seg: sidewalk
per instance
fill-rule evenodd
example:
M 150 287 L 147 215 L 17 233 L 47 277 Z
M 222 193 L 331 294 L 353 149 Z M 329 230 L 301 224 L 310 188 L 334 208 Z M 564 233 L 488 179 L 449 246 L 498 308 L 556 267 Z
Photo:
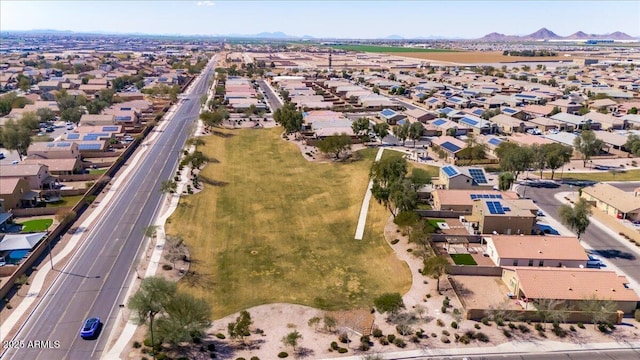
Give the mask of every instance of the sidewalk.
M 372 195 L 371 191 L 373 184 L 373 180 L 371 179 L 368 184 L 366 192 L 361 208 L 358 222 L 355 235 L 355 240 L 362 240 L 363 238 L 369 206 Z M 378 151 L 374 162 L 378 162 L 381 159 L 384 149 L 382 146 Z

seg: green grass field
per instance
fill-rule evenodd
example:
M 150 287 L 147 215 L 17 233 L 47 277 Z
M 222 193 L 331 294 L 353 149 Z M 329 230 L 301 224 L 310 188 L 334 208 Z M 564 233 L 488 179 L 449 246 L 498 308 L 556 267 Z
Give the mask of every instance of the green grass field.
M 439 177 L 439 172 L 440 168 L 436 166 L 429 165 L 423 164 L 419 164 L 412 161 L 407 161 L 408 165 L 408 175 L 410 175 L 413 168 L 419 168 L 423 169 L 428 172 L 429 175 L 433 178 Z M 399 158 L 404 156 L 404 153 L 398 151 L 392 150 L 387 150 L 383 152 L 382 159 L 393 158 Z
M 205 298 L 211 305 L 214 317 L 219 318 L 237 311 L 261 304 L 283 302 L 301 304 L 329 310 L 348 309 L 371 306 L 375 297 L 386 292 L 407 292 L 411 284 L 411 276 L 407 265 L 399 260 L 383 239 L 383 227 L 390 215 L 381 205 L 371 202 L 363 240 L 354 240 L 358 216 L 368 181 L 368 173 L 377 149 L 367 149 L 359 152 L 360 159 L 351 163 L 337 164 L 310 163 L 303 159 L 297 146 L 285 142 L 279 137 L 281 128 L 265 130 L 221 130 L 226 136 L 211 135 L 203 138 L 206 144 L 198 149 L 220 162 L 210 162 L 200 173 L 206 188 L 200 193 L 182 198 L 179 206 L 167 225 L 168 234 L 182 236 L 190 250 L 193 274 L 187 275 L 179 285 L 194 295 Z
M 47 207 L 72 207 L 76 205 L 83 197 L 83 195 L 74 195 L 72 196 L 66 196 L 62 197 L 61 201 L 53 203 L 49 203 L 48 202 Z
M 97 175 L 95 174 L 101 175 L 105 173 L 109 169 L 105 168 L 101 168 L 103 169 L 90 169 L 89 172 L 91 174 Z
M 426 52 L 424 53 L 433 52 L 456 52 L 455 50 L 443 49 L 429 49 L 419 48 L 397 47 L 387 46 L 365 45 L 332 45 L 331 47 L 347 51 L 367 52 L 382 53 L 413 53 Z
M 456 265 L 468 265 L 472 266 L 477 264 L 473 258 L 472 255 L 468 254 L 450 254 L 451 257 L 454 261 Z
M 629 170 L 620 172 L 603 171 L 584 173 L 572 173 L 564 172 L 562 175 L 562 179 L 571 180 L 590 180 L 599 182 L 606 181 L 640 181 L 640 170 Z M 543 174 L 544 178 L 550 178 L 551 174 L 550 172 L 544 172 Z M 561 174 L 557 171 L 553 179 L 560 179 Z
M 26 221 L 19 224 L 23 225 L 21 232 L 24 233 L 39 232 L 43 232 L 47 230 L 53 223 L 53 219 L 38 219 Z

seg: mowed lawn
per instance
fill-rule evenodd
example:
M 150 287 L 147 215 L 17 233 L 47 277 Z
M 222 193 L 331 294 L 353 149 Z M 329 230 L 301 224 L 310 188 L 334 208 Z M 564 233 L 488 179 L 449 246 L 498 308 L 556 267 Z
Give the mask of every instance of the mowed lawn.
M 561 177 L 566 180 L 588 180 L 601 182 L 602 181 L 640 181 L 640 169 L 626 170 L 620 171 L 618 168 L 618 171 L 605 171 L 576 173 L 572 172 L 564 172 Z M 543 172 L 543 178 L 550 178 L 551 174 L 550 172 Z M 557 170 L 553 179 L 559 180 L 561 175 Z
M 259 304 L 283 302 L 301 304 L 329 310 L 347 309 L 372 306 L 374 297 L 386 292 L 407 292 L 411 284 L 411 275 L 406 264 L 398 259 L 383 239 L 383 227 L 390 214 L 381 206 L 372 200 L 363 240 L 354 240 L 358 216 L 368 182 L 368 174 L 377 149 L 367 149 L 360 152 L 360 160 L 346 164 L 312 163 L 303 159 L 297 147 L 280 139 L 281 128 L 269 129 L 219 130 L 230 136 L 204 136 L 206 144 L 199 149 L 213 160 L 203 169 L 201 176 L 207 184 L 202 192 L 182 198 L 167 227 L 169 234 L 182 236 L 190 250 L 194 275 L 189 275 L 179 283 L 181 287 L 209 301 L 216 319 Z
M 454 261 L 456 265 L 469 265 L 474 266 L 472 265 L 477 265 L 476 261 L 473 259 L 472 255 L 468 254 L 450 254 L 451 257 Z
M 43 232 L 47 230 L 53 223 L 53 219 L 37 219 L 35 220 L 29 220 L 19 224 L 23 225 L 21 232 L 24 233 L 39 232 Z

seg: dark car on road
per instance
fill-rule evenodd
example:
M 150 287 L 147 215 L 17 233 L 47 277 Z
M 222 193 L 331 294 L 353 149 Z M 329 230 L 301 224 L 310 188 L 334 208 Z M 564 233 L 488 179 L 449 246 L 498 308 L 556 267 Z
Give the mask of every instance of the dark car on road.
M 88 339 L 96 337 L 98 330 L 100 326 L 100 318 L 98 317 L 94 317 L 86 319 L 80 331 L 80 337 L 85 338 L 83 339 Z

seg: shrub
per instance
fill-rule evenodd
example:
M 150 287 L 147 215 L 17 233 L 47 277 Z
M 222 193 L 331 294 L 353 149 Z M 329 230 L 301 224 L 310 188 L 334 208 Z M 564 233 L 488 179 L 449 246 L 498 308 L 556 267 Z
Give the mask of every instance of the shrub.
M 538 331 L 538 335 L 544 338 L 546 338 L 546 335 L 544 331 Z
M 567 331 L 559 326 L 554 326 L 552 330 L 553 333 L 557 336 L 561 338 L 563 338 L 567 336 Z
M 465 345 L 470 343 L 471 339 L 466 335 L 463 335 L 457 340 L 461 343 L 465 344 Z
M 441 319 L 437 319 L 437 325 L 441 327 L 444 327 L 444 323 Z
M 443 330 L 442 333 L 444 336 L 449 336 L 450 334 L 447 330 Z
M 503 329 L 503 335 L 507 338 L 511 338 L 512 336 L 511 332 L 509 330 L 505 329 Z
M 448 297 L 447 297 L 443 300 L 442 305 L 444 307 L 448 307 L 450 303 L 450 301 Z
M 388 333 L 387 338 L 389 342 L 393 342 L 396 338 L 397 337 L 393 334 L 389 334 Z
M 457 329 L 458 327 L 458 323 L 454 321 L 451 323 L 451 327 L 454 329 Z
M 579 327 L 577 328 L 584 329 L 585 329 L 585 327 L 583 323 L 582 322 L 578 322 L 576 325 Z
M 210 358 L 212 359 L 216 359 L 217 357 L 216 353 L 212 352 L 210 354 Z
M 219 339 L 224 339 L 226 338 L 224 334 L 221 333 L 217 333 L 215 336 Z
M 399 239 L 395 239 L 391 241 L 391 244 L 394 245 L 398 243 L 399 241 Z
M 400 338 L 395 338 L 393 342 L 394 345 L 400 348 L 402 348 L 406 347 L 406 343 Z
M 348 336 L 346 332 L 344 332 L 339 335 L 339 341 L 342 343 L 348 343 L 349 341 Z
M 499 318 L 496 322 L 496 325 L 500 327 L 504 326 L 504 321 L 500 319 Z
M 479 329 L 481 328 L 480 324 L 476 323 L 475 325 L 474 323 L 474 328 Z
M 330 345 L 331 349 L 336 350 L 338 349 L 338 345 L 337 342 L 333 341 Z
M 441 312 L 444 313 L 448 312 L 447 311 L 447 307 L 443 305 L 441 308 Z
M 481 332 L 479 332 L 475 334 L 475 339 L 480 340 L 478 341 L 484 342 L 486 343 L 490 341 L 489 337 L 485 334 Z
M 603 333 L 607 333 L 608 331 L 607 325 L 602 323 L 599 323 L 597 326 L 598 330 Z
M 569 328 L 570 331 L 575 332 L 577 331 L 575 327 L 574 327 L 572 324 Z
M 136 348 L 136 349 L 141 347 L 142 346 L 140 342 L 136 341 L 133 342 L 133 347 Z
M 544 328 L 543 328 L 542 324 L 538 323 L 535 324 L 535 328 L 537 331 L 541 331 L 544 332 Z
M 521 324 L 518 327 L 518 329 L 523 333 L 529 333 L 530 331 L 529 327 L 525 326 L 527 325 Z
M 149 338 L 145 338 L 143 342 L 144 346 L 149 347 L 153 346 L 151 344 L 151 339 Z
M 342 353 L 340 354 L 348 352 L 348 349 L 346 348 L 341 347 L 338 349 L 338 353 Z
M 447 344 L 451 342 L 449 338 L 445 336 L 442 336 L 441 339 L 442 342 Z
M 239 357 L 237 358 L 235 359 L 237 360 L 247 360 L 243 357 Z
M 281 352 L 276 355 L 280 358 L 284 358 L 288 357 L 288 353 L 286 352 Z
M 399 293 L 386 293 L 374 299 L 374 304 L 376 308 L 380 313 L 391 312 L 395 312 L 399 309 L 405 307 L 403 302 L 402 297 Z
M 215 345 L 213 344 L 208 344 L 207 346 L 207 350 L 210 352 L 215 351 Z
M 249 359 L 252 360 L 260 360 L 260 358 L 256 356 L 253 356 Z
M 420 341 L 421 337 L 417 335 L 415 335 L 411 337 L 411 341 L 414 343 L 420 343 Z
M 433 338 L 436 338 L 437 336 L 437 334 L 436 333 L 432 333 L 429 335 Z
M 430 294 L 426 294 L 426 298 L 428 299 L 431 298 L 432 295 L 429 293 Z
M 162 269 L 168 271 L 168 270 L 172 270 L 173 269 L 172 265 L 168 264 L 163 264 L 162 267 Z
M 610 330 L 614 330 L 615 329 L 615 325 L 612 323 L 608 322 L 607 325 Z
M 482 318 L 481 320 L 482 324 L 484 324 L 486 326 L 490 326 L 489 319 L 485 317 L 486 318 Z
M 372 331 L 372 336 L 376 338 L 379 338 L 383 336 L 383 331 L 378 328 L 377 328 Z
M 159 353 L 155 355 L 156 360 L 165 360 L 169 357 L 164 353 Z M 242 360 L 244 360 L 243 358 Z
M 514 329 L 516 329 L 516 325 L 515 325 L 512 323 L 508 323 L 508 327 L 513 330 Z
M 382 336 L 384 337 L 380 337 L 379 341 L 381 345 L 384 345 L 385 346 L 389 344 L 389 342 L 387 338 L 387 337 Z

